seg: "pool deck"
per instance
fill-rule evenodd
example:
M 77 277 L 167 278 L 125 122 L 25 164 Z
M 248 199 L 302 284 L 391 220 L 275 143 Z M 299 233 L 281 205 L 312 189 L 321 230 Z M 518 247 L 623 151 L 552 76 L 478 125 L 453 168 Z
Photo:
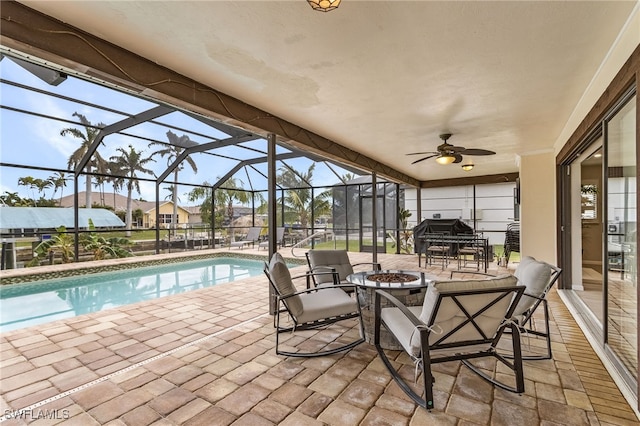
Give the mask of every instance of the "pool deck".
M 638 425 L 636 417 L 555 291 L 549 295 L 554 360 L 525 362 L 526 392 L 520 396 L 494 388 L 454 361 L 435 367 L 436 408 L 430 412 L 415 406 L 391 379 L 372 346 L 364 343 L 345 353 L 311 359 L 294 359 L 275 355 L 273 319 L 268 314 L 268 288 L 265 276 L 243 280 L 1 334 L 0 407 L 2 424 L 129 425 L 379 425 Z M 312 332 L 287 337 L 291 342 L 309 347 L 352 336 L 358 331 L 354 326 L 340 329 L 344 333 Z M 417 270 L 417 256 L 379 254 L 384 269 Z M 414 370 L 411 361 L 399 352 L 389 352 L 407 372 Z M 353 262 L 370 261 L 370 254 L 350 253 Z M 423 266 L 422 270 L 448 278 L 450 272 Z M 266 255 L 264 250 L 244 249 L 241 253 Z M 18 409 L 21 419 L 8 416 Z M 304 272 L 303 265 L 292 272 Z M 491 272 L 499 272 L 494 263 Z

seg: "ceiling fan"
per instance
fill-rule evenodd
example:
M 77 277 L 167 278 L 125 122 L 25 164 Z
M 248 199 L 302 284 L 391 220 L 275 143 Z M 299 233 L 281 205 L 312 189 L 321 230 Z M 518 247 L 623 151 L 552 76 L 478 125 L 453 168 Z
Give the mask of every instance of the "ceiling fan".
M 426 155 L 426 156 L 417 160 L 412 162 L 411 164 L 415 164 L 428 159 L 436 157 L 436 162 L 443 165 L 462 162 L 463 155 L 470 155 L 474 156 L 485 155 L 495 155 L 497 152 L 483 149 L 469 149 L 459 146 L 455 146 L 448 143 L 447 140 L 453 135 L 449 133 L 445 133 L 438 136 L 445 142 L 437 147 L 437 151 L 429 152 L 422 152 L 410 153 L 406 155 Z

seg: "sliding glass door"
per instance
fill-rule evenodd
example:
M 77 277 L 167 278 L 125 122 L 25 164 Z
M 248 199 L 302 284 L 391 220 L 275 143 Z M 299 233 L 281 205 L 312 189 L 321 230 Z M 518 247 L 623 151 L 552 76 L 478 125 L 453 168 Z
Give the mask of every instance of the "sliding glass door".
M 637 208 L 636 119 L 636 101 L 635 96 L 606 122 L 607 152 L 606 184 L 607 192 L 606 258 L 607 270 L 607 317 L 606 340 L 611 350 L 633 377 L 637 377 L 638 354 L 637 329 Z

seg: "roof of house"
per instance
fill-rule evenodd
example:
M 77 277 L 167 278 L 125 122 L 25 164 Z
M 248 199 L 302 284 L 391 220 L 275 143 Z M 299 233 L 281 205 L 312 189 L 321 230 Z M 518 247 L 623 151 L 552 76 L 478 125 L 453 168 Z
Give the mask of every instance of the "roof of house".
M 75 228 L 74 217 L 74 210 L 69 208 L 43 207 L 7 207 L 0 207 L 0 229 L 54 229 L 64 225 L 67 228 Z M 78 222 L 80 228 L 88 228 L 90 219 L 95 227 L 122 227 L 126 225 L 110 210 L 98 208 L 79 208 Z
M 115 211 L 126 211 L 127 197 L 116 193 L 105 193 L 103 198 L 101 193 L 95 192 L 92 195 L 92 199 L 94 203 L 99 202 L 99 203 L 109 207 L 113 207 Z M 153 211 L 156 207 L 155 201 L 144 201 L 132 199 L 132 210 L 140 209 L 146 213 Z M 74 207 L 74 195 L 68 195 L 60 199 L 60 207 Z M 78 198 L 82 204 L 85 199 L 85 192 L 83 191 L 78 193 Z M 173 202 L 169 200 L 159 202 L 161 206 L 165 204 L 171 203 Z M 189 208 L 178 205 L 178 208 L 191 212 Z

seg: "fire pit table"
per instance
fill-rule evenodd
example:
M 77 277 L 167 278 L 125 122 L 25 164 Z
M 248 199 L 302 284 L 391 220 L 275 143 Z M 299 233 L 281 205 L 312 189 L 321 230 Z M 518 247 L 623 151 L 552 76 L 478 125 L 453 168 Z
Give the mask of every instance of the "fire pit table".
M 384 290 L 390 293 L 406 306 L 421 306 L 424 300 L 427 286 L 436 277 L 430 277 L 422 272 L 394 270 L 385 270 L 381 271 L 374 271 L 360 272 L 349 275 L 346 279 L 351 283 L 356 285 L 358 298 L 361 307 L 363 324 L 365 332 L 365 339 L 368 343 L 373 344 L 374 338 L 375 290 Z M 380 341 L 381 346 L 386 349 L 397 350 L 402 349 L 394 337 L 383 328 L 381 332 Z M 381 301 L 381 307 L 392 306 L 384 297 Z

